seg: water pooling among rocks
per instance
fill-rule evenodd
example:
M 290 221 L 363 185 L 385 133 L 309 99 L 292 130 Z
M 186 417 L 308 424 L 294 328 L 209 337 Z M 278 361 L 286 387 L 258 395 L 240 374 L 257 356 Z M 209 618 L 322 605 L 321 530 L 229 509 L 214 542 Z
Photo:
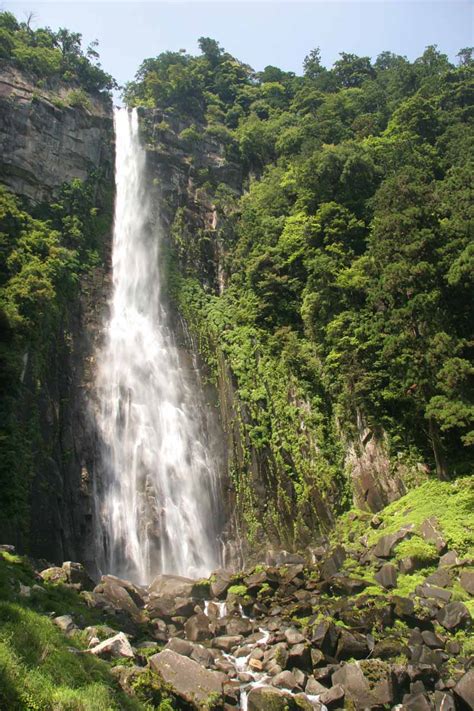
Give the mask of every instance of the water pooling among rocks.
M 197 577 L 208 574 L 218 563 L 219 504 L 217 464 L 210 451 L 202 405 L 189 376 L 181 364 L 165 307 L 160 264 L 160 225 L 154 214 L 146 172 L 146 152 L 140 141 L 138 112 L 124 109 L 115 111 L 116 155 L 116 198 L 112 261 L 113 290 L 104 346 L 98 357 L 97 388 L 97 425 L 102 444 L 101 474 L 97 492 L 100 525 L 99 559 L 101 569 L 143 584 L 158 573 L 171 573 Z

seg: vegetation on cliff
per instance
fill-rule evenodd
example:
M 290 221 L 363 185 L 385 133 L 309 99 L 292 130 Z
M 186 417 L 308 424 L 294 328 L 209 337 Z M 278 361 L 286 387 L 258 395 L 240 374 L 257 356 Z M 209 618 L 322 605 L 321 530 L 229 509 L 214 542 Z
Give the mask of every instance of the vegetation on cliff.
M 200 38 L 201 56 L 168 52 L 146 60 L 124 93 L 128 104 L 161 109 L 163 118 L 148 137 L 154 143 L 176 118 L 188 127 L 179 134 L 189 158 L 192 181 L 216 212 L 216 227 L 197 231 L 185 226 L 192 210 L 184 203 L 177 211 L 171 235 L 180 262 L 173 281 L 178 304 L 199 337 L 202 350 L 217 375 L 226 364 L 237 387 L 244 461 L 239 463 L 234 481 L 247 530 L 257 541 L 262 532 L 285 543 L 307 540 L 316 526 L 330 523 L 331 513 L 346 506 L 351 493 L 349 450 L 362 456 L 367 439 L 373 436 L 390 462 L 385 477 L 397 483 L 399 494 L 424 478 L 422 462 L 441 480 L 469 471 L 468 449 L 473 440 L 471 301 L 469 296 L 473 270 L 471 184 L 473 62 L 471 49 L 460 50 L 456 67 L 433 45 L 413 62 L 385 51 L 375 61 L 343 52 L 330 70 L 322 66 L 318 48 L 306 57 L 303 77 L 269 66 L 258 74 L 223 50 L 213 39 Z M 243 196 L 216 178 L 211 169 L 193 168 L 206 139 L 218 141 L 228 164 L 237 163 L 244 170 Z M 195 266 L 203 261 L 186 255 L 208 254 L 213 241 L 222 281 L 210 285 Z M 262 462 L 258 476 L 250 472 L 258 459 Z
M 117 85 L 114 79 L 101 68 L 97 48 L 97 42 L 91 43 L 84 52 L 82 48 L 82 35 L 62 28 L 55 32 L 49 28 L 32 28 L 30 20 L 20 23 L 12 13 L 3 11 L 0 15 L 0 60 L 7 60 L 19 67 L 36 75 L 38 82 L 44 86 L 47 82 L 57 80 L 79 86 L 86 92 L 109 92 Z

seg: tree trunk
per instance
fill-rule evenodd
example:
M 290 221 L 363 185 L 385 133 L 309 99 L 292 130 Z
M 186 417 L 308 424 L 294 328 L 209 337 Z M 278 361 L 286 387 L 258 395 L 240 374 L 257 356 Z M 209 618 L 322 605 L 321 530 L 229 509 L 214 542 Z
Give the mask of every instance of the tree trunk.
M 436 467 L 436 472 L 439 479 L 447 481 L 449 477 L 447 469 L 447 465 L 444 454 L 438 426 L 434 418 L 430 417 L 429 420 L 429 434 L 434 456 Z

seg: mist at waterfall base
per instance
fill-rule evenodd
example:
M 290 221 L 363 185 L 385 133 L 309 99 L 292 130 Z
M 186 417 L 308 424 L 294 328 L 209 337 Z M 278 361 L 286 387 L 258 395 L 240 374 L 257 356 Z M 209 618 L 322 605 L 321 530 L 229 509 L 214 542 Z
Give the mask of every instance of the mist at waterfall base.
M 198 577 L 207 575 L 219 564 L 218 527 L 219 523 L 218 467 L 212 456 L 202 402 L 188 372 L 180 364 L 179 353 L 169 326 L 164 300 L 160 262 L 161 229 L 155 216 L 146 175 L 146 153 L 140 141 L 137 110 L 117 109 L 114 118 L 116 141 L 116 197 L 112 260 L 113 288 L 104 346 L 98 357 L 97 380 L 97 424 L 102 454 L 97 497 L 99 501 L 99 565 L 101 570 L 144 584 L 159 572 Z

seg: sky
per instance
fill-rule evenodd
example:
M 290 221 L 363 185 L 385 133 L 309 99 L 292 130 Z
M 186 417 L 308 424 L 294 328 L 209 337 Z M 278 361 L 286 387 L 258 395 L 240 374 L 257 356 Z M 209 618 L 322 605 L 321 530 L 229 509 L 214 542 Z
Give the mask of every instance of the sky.
M 155 56 L 163 51 L 185 49 L 191 53 L 198 53 L 197 38 L 207 36 L 216 39 L 226 50 L 258 71 L 270 64 L 301 74 L 303 60 L 312 48 L 320 47 L 323 64 L 330 67 L 342 51 L 375 58 L 382 51 L 389 50 L 406 56 L 412 60 L 421 55 L 426 45 L 435 44 L 454 61 L 459 49 L 474 44 L 474 3 L 470 0 L 345 0 L 333 0 L 297 2 L 247 1 L 184 2 L 179 0 L 142 2 L 107 0 L 101 2 L 66 0 L 60 2 L 31 0 L 0 0 L 0 9 L 13 11 L 21 21 L 33 11 L 35 26 L 66 27 L 83 35 L 85 45 L 94 39 L 98 40 L 102 66 L 121 84 L 131 80 L 143 59 Z

